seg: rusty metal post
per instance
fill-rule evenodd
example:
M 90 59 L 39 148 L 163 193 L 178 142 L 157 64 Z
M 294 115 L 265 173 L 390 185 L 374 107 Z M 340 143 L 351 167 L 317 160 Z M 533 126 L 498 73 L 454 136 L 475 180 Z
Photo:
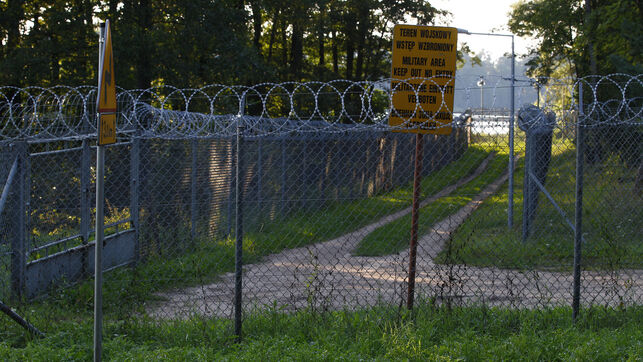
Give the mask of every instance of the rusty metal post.
M 418 231 L 419 201 L 421 189 L 421 179 L 423 151 L 423 135 L 419 132 L 416 137 L 415 163 L 414 172 L 414 185 L 413 190 L 412 213 L 411 235 L 409 257 L 408 293 L 407 294 L 407 309 L 413 309 L 415 285 L 416 263 L 417 247 Z

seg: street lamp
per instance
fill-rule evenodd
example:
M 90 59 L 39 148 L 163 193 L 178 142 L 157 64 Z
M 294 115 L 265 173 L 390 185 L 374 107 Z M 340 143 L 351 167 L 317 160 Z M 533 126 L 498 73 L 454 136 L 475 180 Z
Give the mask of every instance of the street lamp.
M 511 88 L 511 99 L 510 106 L 511 110 L 509 128 L 509 147 L 510 149 L 508 169 L 509 173 L 508 208 L 508 226 L 510 229 L 513 225 L 513 212 L 514 174 L 513 176 L 514 168 L 514 128 L 515 106 L 515 59 L 514 34 L 487 33 L 471 32 L 465 29 L 457 28 L 458 33 L 469 35 L 496 36 L 503 37 L 510 37 L 511 39 Z
M 477 83 L 477 86 L 480 87 L 480 103 L 481 115 L 483 112 L 483 86 L 485 85 L 485 81 L 483 76 L 481 75 Z

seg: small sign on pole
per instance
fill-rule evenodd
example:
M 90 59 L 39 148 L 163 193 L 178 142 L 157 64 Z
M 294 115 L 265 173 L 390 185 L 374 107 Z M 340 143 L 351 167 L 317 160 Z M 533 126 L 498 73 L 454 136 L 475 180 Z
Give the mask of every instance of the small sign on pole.
M 111 31 L 109 25 L 109 21 L 106 21 L 105 30 L 105 40 L 99 67 L 100 72 L 99 77 L 98 100 L 98 111 L 99 115 L 98 124 L 98 145 L 104 145 L 116 143 L 116 112 L 117 108 L 116 95 L 116 89 L 114 75 L 114 65 L 112 47 Z
M 457 41 L 457 28 L 398 24 L 394 26 L 392 60 L 392 103 L 393 107 L 389 119 L 389 125 L 400 128 L 400 132 L 447 135 L 451 133 L 451 123 L 453 118 Z

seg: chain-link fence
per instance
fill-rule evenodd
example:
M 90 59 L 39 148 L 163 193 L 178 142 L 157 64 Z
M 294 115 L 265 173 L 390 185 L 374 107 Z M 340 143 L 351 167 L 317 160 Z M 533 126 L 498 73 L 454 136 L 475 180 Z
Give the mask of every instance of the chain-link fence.
M 106 298 L 133 302 L 141 313 L 157 318 L 184 318 L 194 315 L 233 317 L 237 300 L 245 313 L 257 310 L 354 309 L 379 305 L 404 305 L 407 296 L 415 135 L 401 132 L 417 125 L 387 126 L 392 92 L 417 93 L 418 84 L 431 84 L 431 78 L 404 81 L 409 86 L 391 89 L 391 81 L 263 84 L 252 87 L 209 86 L 199 89 L 160 88 L 119 92 L 118 143 L 107 147 L 106 161 L 104 266 L 106 270 Z M 456 107 L 450 136 L 424 135 L 415 292 L 421 302 L 455 305 L 479 304 L 531 308 L 572 304 L 576 284 L 581 305 L 619 306 L 643 303 L 643 226 L 641 208 L 643 182 L 641 108 L 643 89 L 641 77 L 617 75 L 569 82 L 552 79 L 546 84 L 518 87 L 517 104 L 538 104 L 516 110 L 515 137 L 509 137 L 513 116 L 500 100 L 511 96 L 509 82 L 500 78 L 493 88 L 494 107 L 478 108 L 465 81 L 455 81 Z M 93 276 L 95 208 L 95 88 L 0 88 L 1 137 L 5 139 L 0 156 L 0 177 L 3 183 L 0 252 L 0 300 L 42 295 Z M 235 257 L 237 243 L 243 252 L 243 273 L 235 273 Z M 580 283 L 574 283 L 574 265 L 581 266 Z M 242 280 L 241 300 L 234 286 Z

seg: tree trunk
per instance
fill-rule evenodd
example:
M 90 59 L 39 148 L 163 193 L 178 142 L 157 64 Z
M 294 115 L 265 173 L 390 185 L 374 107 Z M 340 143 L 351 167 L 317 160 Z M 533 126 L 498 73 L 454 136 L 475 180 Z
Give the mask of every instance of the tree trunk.
M 346 79 L 352 79 L 353 70 L 354 54 L 354 47 L 353 40 L 351 36 L 347 36 L 346 53 L 346 76 L 345 74 Z
M 273 18 L 271 29 L 270 36 L 268 51 L 268 56 L 267 61 L 270 62 L 272 57 L 274 41 L 275 40 L 276 30 L 278 26 L 279 20 L 279 9 L 276 9 L 274 13 Z
M 325 4 L 322 4 L 320 8 L 319 20 L 318 29 L 318 52 L 319 56 L 318 61 L 318 71 L 319 75 L 323 75 L 323 69 L 325 65 L 325 47 L 324 49 L 325 35 L 324 23 L 325 11 L 326 9 Z
M 333 68 L 333 72 L 337 75 L 339 74 L 338 65 L 339 58 L 338 53 L 337 35 L 335 30 L 333 30 L 331 34 L 332 34 L 332 48 Z
M 151 53 L 152 49 L 150 42 L 150 34 L 152 23 L 152 12 L 150 0 L 140 0 L 138 9 L 139 11 L 138 23 L 139 39 L 142 45 L 139 49 L 137 67 L 137 87 L 140 89 L 147 89 L 151 87 L 152 75 Z
M 284 65 L 288 64 L 288 55 L 287 36 L 286 32 L 287 28 L 287 25 L 286 18 L 283 18 L 281 24 L 282 47 L 282 64 Z
M 17 49 L 20 42 L 20 31 L 19 27 L 21 21 L 24 17 L 24 0 L 8 0 L 4 16 L 5 16 L 7 20 L 6 23 L 7 39 L 5 51 L 6 56 L 12 56 Z M 20 68 L 14 68 L 11 75 L 9 75 L 10 83 L 6 85 L 20 86 L 21 73 Z
M 355 69 L 355 79 L 361 79 L 363 70 L 365 42 L 366 42 L 368 27 L 368 19 L 369 11 L 368 7 L 361 5 L 359 11 L 358 35 L 357 44 L 357 57 Z
M 257 51 L 260 57 L 261 55 L 261 47 L 260 42 L 262 27 L 262 18 L 260 5 L 259 0 L 255 0 L 251 2 L 252 16 L 254 33 L 253 40 L 253 44 Z
M 303 56 L 303 27 L 300 20 L 296 19 L 293 23 L 293 29 L 291 41 L 291 73 L 295 80 L 299 80 L 301 72 Z
M 356 79 L 361 79 L 362 75 L 364 59 L 364 46 L 363 39 L 359 39 L 357 46 L 357 56 L 355 68 L 355 75 L 354 75 Z
M 354 18 L 354 14 L 349 14 L 349 18 L 346 21 L 345 34 L 346 32 L 346 73 L 345 75 L 346 79 L 353 79 L 354 52 L 355 54 L 355 34 L 356 22 Z

